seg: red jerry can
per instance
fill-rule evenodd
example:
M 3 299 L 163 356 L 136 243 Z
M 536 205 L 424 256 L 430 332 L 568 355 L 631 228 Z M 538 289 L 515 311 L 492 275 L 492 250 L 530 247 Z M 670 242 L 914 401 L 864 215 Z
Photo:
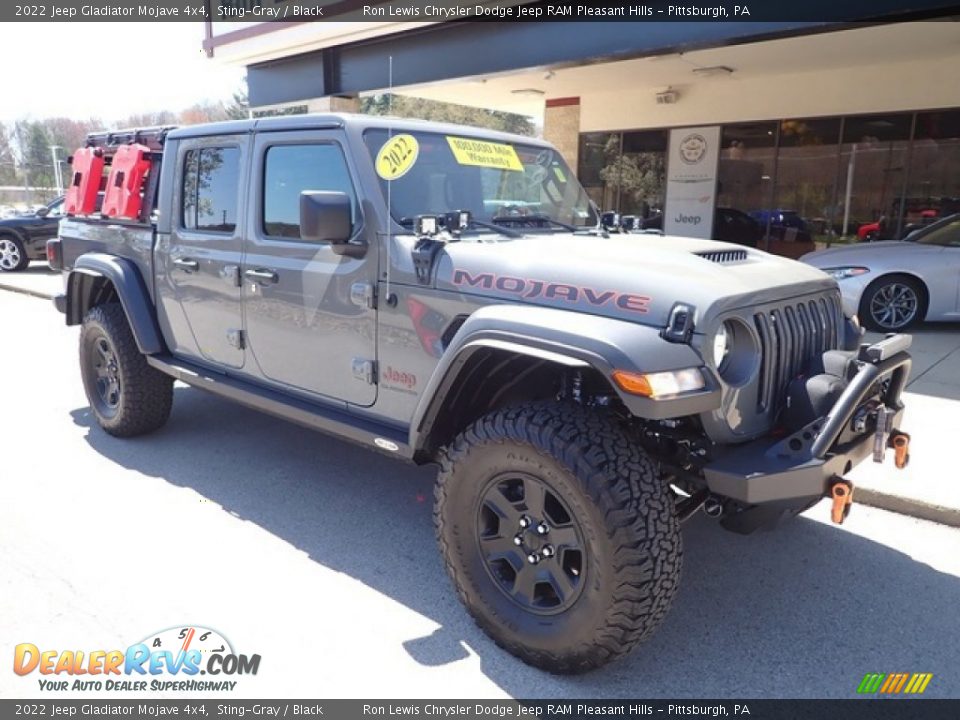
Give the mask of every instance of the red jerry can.
M 113 157 L 109 177 L 107 182 L 102 210 L 103 216 L 132 219 L 138 218 L 141 210 L 143 181 L 150 169 L 149 148 L 143 145 L 133 144 L 120 146 Z
M 96 148 L 83 148 L 76 151 L 72 158 L 72 168 L 73 174 L 71 184 L 67 191 L 65 203 L 65 210 L 67 214 L 76 215 L 92 214 L 95 210 L 97 197 L 101 184 L 104 166 L 104 159 L 101 150 Z

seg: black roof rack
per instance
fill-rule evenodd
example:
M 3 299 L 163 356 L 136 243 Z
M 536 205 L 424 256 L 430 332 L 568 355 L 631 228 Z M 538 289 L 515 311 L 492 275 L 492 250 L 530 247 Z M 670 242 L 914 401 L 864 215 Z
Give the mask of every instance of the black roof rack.
M 142 128 L 121 129 L 116 131 L 107 131 L 88 134 L 85 143 L 86 147 L 102 148 L 107 149 L 130 144 L 143 144 L 153 152 L 161 152 L 167 134 L 178 127 L 174 125 Z

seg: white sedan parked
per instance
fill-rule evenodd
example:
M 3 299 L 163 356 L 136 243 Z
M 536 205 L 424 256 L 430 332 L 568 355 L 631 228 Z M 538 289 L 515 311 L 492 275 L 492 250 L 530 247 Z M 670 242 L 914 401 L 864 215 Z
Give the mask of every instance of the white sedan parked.
M 903 240 L 841 246 L 804 255 L 800 260 L 823 270 L 838 280 L 845 306 L 858 315 L 862 323 L 870 329 L 883 332 L 901 331 L 920 321 L 960 321 L 960 214 L 950 216 L 913 233 Z

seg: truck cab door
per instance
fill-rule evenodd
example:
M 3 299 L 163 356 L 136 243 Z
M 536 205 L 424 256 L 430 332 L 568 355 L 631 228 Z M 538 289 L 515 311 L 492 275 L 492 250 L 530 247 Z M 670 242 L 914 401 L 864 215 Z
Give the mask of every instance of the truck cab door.
M 48 206 L 47 214 L 34 225 L 30 227 L 31 242 L 38 245 L 44 244 L 47 240 L 57 236 L 59 223 L 64 214 L 65 203 L 63 199 L 60 199 Z
M 179 144 L 176 159 L 175 185 L 169 235 L 158 236 L 156 263 L 159 298 L 165 312 L 173 353 L 216 366 L 243 367 L 245 359 L 242 329 L 240 272 L 242 245 L 242 216 L 239 211 L 241 195 L 245 186 L 247 136 L 217 136 L 185 140 Z
M 257 368 L 246 368 L 267 383 L 306 395 L 364 406 L 372 405 L 376 399 L 376 313 L 372 299 L 377 270 L 375 235 L 365 224 L 358 199 L 356 174 L 340 133 L 333 131 L 259 132 L 254 139 L 248 206 L 248 227 L 244 237 L 243 298 L 248 347 Z M 336 254 L 330 244 L 307 242 L 300 238 L 299 210 L 302 191 L 341 191 L 352 199 L 352 240 L 367 240 L 368 248 L 362 258 Z

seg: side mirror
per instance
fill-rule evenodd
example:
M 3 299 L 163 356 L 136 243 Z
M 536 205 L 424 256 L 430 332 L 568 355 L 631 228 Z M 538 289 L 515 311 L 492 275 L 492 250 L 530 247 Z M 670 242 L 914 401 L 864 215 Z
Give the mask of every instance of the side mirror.
M 50 211 L 50 207 L 43 207 L 38 209 L 35 213 L 36 216 L 42 218 L 46 217 Z
M 336 191 L 305 191 L 300 193 L 300 236 L 303 241 L 330 244 L 336 247 L 348 244 L 352 231 L 351 202 L 347 193 Z

